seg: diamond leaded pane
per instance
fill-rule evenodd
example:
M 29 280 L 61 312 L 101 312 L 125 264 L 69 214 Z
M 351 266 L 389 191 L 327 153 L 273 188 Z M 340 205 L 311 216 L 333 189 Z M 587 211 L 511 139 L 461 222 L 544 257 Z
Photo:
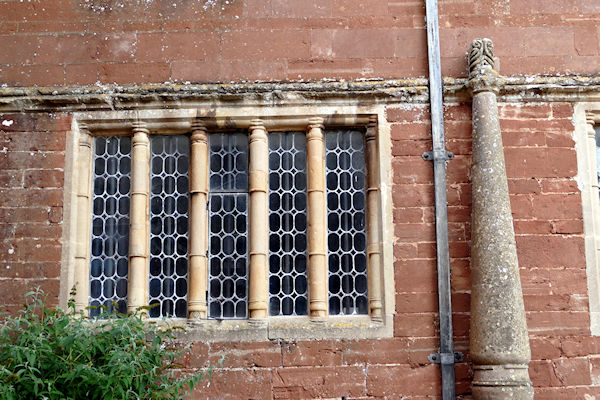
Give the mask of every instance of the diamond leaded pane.
M 269 226 L 270 230 L 269 241 L 269 267 L 270 271 L 269 284 L 270 298 L 269 302 L 270 316 L 286 315 L 307 315 L 307 259 L 306 255 L 307 243 L 306 229 L 307 225 L 306 162 L 306 140 L 304 132 L 274 132 L 269 134 Z
M 248 142 L 247 135 L 242 133 L 212 133 L 210 137 L 210 192 L 247 192 L 248 188 Z
M 242 193 L 240 194 L 210 194 L 209 241 L 209 277 L 208 300 L 209 314 L 210 318 L 224 319 L 247 318 L 248 274 L 247 266 L 248 254 L 247 230 L 248 204 L 248 194 Z
M 101 311 L 100 306 L 106 307 L 108 311 L 126 312 L 127 296 L 129 230 L 130 187 L 131 159 L 131 139 L 127 137 L 95 137 L 94 142 L 93 173 L 93 201 L 91 239 L 89 306 L 91 306 L 89 313 L 92 318 L 99 315 Z
M 150 255 L 149 278 L 149 303 L 152 307 L 149 313 L 150 317 L 174 317 L 185 318 L 187 314 L 187 301 L 188 287 L 187 283 L 188 265 L 188 216 L 189 138 L 183 135 L 173 136 L 157 136 L 151 136 L 151 183 L 150 206 Z
M 336 130 L 325 132 L 326 152 L 326 166 L 328 225 L 329 306 L 329 314 L 336 315 L 368 314 L 366 255 L 366 202 L 364 144 L 364 136 L 361 132 L 353 130 Z
M 248 139 L 245 133 L 214 133 L 209 136 L 210 160 L 209 184 L 211 193 L 209 197 L 209 250 L 208 297 L 209 317 L 217 319 L 236 319 L 247 318 L 248 300 L 248 192 Z

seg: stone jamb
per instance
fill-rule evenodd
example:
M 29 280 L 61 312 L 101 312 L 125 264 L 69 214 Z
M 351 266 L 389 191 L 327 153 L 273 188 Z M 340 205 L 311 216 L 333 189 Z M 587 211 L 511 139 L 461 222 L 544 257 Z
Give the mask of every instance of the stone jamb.
M 75 289 L 74 298 L 76 310 L 85 312 L 88 303 L 89 289 L 90 240 L 90 219 L 92 196 L 92 188 L 91 181 L 93 148 L 92 137 L 83 123 L 78 128 L 76 136 L 76 154 L 73 158 L 78 166 L 73 171 L 73 188 L 74 200 L 73 205 L 77 216 L 74 220 L 73 239 L 69 242 L 73 244 L 74 256 L 74 268 L 69 274 L 70 281 L 69 286 Z
M 382 245 L 381 224 L 381 210 L 378 206 L 381 200 L 380 175 L 378 160 L 379 159 L 377 145 L 378 139 L 376 118 L 372 117 L 368 125 L 365 137 L 366 145 L 367 181 L 367 233 L 368 243 L 367 247 L 368 267 L 369 300 L 370 314 L 373 319 L 380 320 L 382 317 L 382 304 L 381 261 L 381 249 Z
M 78 145 L 80 133 L 79 125 L 74 118 L 71 122 L 71 134 L 67 136 L 65 154 L 63 208 L 63 215 L 69 215 L 74 217 L 64 219 L 63 223 L 62 242 L 61 267 L 59 297 L 59 304 L 65 306 L 70 298 L 70 294 L 74 286 L 74 272 L 75 244 L 77 225 L 76 217 L 77 193 L 77 171 L 75 167 L 78 163 L 77 161 Z M 72 174 L 67 172 L 72 170 Z

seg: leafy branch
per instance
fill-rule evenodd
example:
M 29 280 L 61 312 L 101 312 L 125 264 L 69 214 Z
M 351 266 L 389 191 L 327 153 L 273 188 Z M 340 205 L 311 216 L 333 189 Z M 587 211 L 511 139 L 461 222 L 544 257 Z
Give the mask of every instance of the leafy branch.
M 14 316 L 0 315 L 0 400 L 32 399 L 167 399 L 182 399 L 190 393 L 202 378 L 205 372 L 190 374 L 183 373 L 180 361 L 185 353 L 190 353 L 190 347 L 175 343 L 175 327 L 159 326 L 145 320 L 145 310 L 126 315 L 102 310 L 98 319 L 91 320 L 75 309 L 73 299 L 69 300 L 67 310 L 48 308 L 46 304 L 46 296 L 38 289 L 26 294 L 24 309 Z

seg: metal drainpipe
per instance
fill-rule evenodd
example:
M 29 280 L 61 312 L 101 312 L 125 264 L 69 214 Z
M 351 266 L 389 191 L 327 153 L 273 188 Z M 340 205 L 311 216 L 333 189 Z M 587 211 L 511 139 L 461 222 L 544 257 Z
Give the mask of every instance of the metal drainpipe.
M 455 399 L 455 377 L 454 362 L 462 359 L 462 354 L 454 352 L 452 322 L 450 275 L 446 181 L 446 162 L 455 156 L 445 149 L 443 123 L 443 106 L 442 89 L 437 0 L 426 0 L 426 10 L 429 76 L 429 92 L 433 147 L 433 151 L 424 153 L 423 158 L 428 161 L 433 161 L 434 173 L 437 265 L 440 338 L 440 348 L 439 353 L 429 355 L 430 362 L 441 364 L 442 400 L 450 400 Z

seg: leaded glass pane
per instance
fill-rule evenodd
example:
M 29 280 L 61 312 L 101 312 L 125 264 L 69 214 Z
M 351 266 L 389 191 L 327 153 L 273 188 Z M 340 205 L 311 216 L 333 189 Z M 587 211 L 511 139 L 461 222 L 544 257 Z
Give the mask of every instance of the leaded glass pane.
M 269 243 L 270 250 L 269 259 L 270 276 L 269 280 L 270 302 L 269 300 L 270 315 L 307 315 L 307 264 L 306 251 L 307 247 L 306 222 L 306 141 L 304 132 L 274 132 L 269 134 L 269 226 L 270 230 Z
M 244 133 L 211 133 L 209 137 L 209 160 L 210 166 L 209 182 L 211 194 L 209 198 L 209 250 L 208 297 L 209 317 L 217 319 L 236 319 L 247 318 L 248 276 L 247 263 L 248 257 L 248 136 Z
M 240 133 L 214 133 L 210 135 L 210 188 L 211 192 L 246 192 L 248 189 L 248 139 L 246 134 Z
M 189 138 L 183 135 L 173 136 L 157 136 L 151 136 L 151 166 L 150 229 L 149 303 L 152 307 L 149 313 L 149 317 L 176 317 L 183 318 L 187 317 L 188 229 L 188 198 Z
M 91 306 L 89 313 L 91 317 L 98 316 L 101 311 L 100 306 L 106 307 L 108 311 L 117 311 L 126 314 L 129 234 L 129 221 L 131 146 L 131 139 L 127 137 L 95 137 L 94 142 L 93 175 L 93 201 L 91 239 L 89 306 Z
M 209 317 L 219 319 L 238 319 L 247 317 L 248 272 L 247 268 L 248 252 L 248 240 L 247 236 L 248 222 L 248 197 L 247 193 L 233 194 L 218 194 L 214 193 L 210 195 L 209 242 L 209 280 L 208 297 Z
M 328 221 L 328 255 L 329 277 L 329 314 L 336 315 L 368 314 L 366 255 L 366 193 L 365 182 L 364 137 L 361 132 L 353 130 L 336 130 L 325 132 L 326 152 L 326 170 Z

